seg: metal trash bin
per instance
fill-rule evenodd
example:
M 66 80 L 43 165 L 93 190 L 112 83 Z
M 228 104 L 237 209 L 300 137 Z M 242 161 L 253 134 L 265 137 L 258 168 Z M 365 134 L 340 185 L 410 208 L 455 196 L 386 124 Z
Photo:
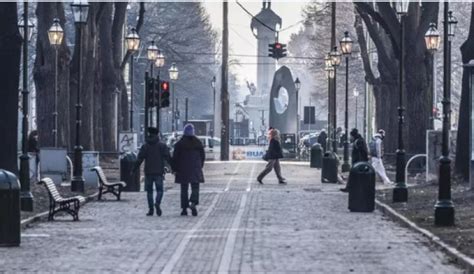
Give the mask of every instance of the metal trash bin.
M 347 186 L 349 193 L 348 207 L 351 212 L 370 212 L 374 211 L 375 205 L 375 179 L 376 181 L 375 171 L 371 165 L 367 162 L 359 162 L 351 168 L 348 181 Z
M 137 160 L 137 157 L 135 153 L 128 152 L 123 155 L 120 160 L 120 180 L 127 184 L 123 191 L 136 192 L 140 192 L 140 168 L 132 174 L 132 171 Z
M 323 151 L 322 147 L 318 142 L 311 147 L 310 160 L 310 167 L 313 168 L 320 168 L 322 167 Z
M 0 246 L 20 246 L 20 241 L 20 186 L 17 177 L 13 173 L 0 169 Z
M 323 183 L 337 183 L 338 181 L 337 174 L 338 176 L 338 169 L 339 161 L 337 155 L 333 152 L 326 152 L 323 157 L 322 160 L 321 181 Z

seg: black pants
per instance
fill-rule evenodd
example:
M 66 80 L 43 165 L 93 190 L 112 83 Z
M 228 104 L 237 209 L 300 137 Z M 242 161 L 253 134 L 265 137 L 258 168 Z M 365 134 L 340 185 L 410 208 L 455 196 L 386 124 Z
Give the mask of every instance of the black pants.
M 200 183 L 180 183 L 181 185 L 181 208 L 186 210 L 189 206 L 189 202 L 191 202 L 198 206 L 199 202 L 199 187 Z M 191 194 L 189 197 L 189 185 L 191 185 Z

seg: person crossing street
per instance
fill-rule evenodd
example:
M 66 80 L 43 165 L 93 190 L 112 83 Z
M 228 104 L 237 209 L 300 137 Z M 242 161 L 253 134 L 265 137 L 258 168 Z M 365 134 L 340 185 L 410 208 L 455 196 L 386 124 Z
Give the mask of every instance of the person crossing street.
M 165 171 L 165 167 L 166 163 L 170 163 L 170 155 L 168 147 L 159 140 L 158 133 L 159 133 L 157 128 L 148 128 L 148 137 L 145 144 L 141 147 L 137 157 L 137 161 L 132 172 L 136 172 L 144 160 L 145 162 L 145 166 L 144 170 L 145 176 L 145 189 L 147 193 L 147 198 L 149 210 L 146 216 L 153 216 L 155 207 L 156 213 L 158 216 L 162 216 L 161 203 L 164 192 L 164 188 L 163 184 Z M 156 197 L 154 202 L 153 200 L 153 188 L 154 184 L 156 189 Z
M 261 184 L 263 184 L 263 178 L 267 175 L 274 169 L 280 184 L 287 184 L 286 179 L 282 177 L 281 172 L 281 168 L 280 164 L 279 159 L 283 158 L 283 154 L 280 142 L 280 134 L 278 130 L 271 127 L 268 132 L 269 146 L 267 151 L 264 156 L 264 160 L 268 161 L 268 162 L 264 170 L 258 175 L 257 180 Z
M 385 131 L 382 129 L 380 129 L 377 134 L 374 135 L 369 145 L 370 154 L 371 158 L 371 162 L 372 166 L 375 170 L 377 175 L 383 180 L 384 184 L 393 184 L 387 176 L 383 162 L 383 140 L 385 136 Z

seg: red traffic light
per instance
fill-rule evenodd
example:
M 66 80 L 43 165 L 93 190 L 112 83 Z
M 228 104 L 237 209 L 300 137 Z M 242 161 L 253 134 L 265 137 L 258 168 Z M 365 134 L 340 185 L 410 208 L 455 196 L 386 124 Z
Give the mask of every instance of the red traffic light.
M 275 48 L 277 49 L 281 49 L 282 48 L 282 44 L 278 43 L 275 43 Z
M 161 84 L 161 89 L 163 92 L 167 92 L 169 89 L 169 82 L 166 81 L 162 81 Z

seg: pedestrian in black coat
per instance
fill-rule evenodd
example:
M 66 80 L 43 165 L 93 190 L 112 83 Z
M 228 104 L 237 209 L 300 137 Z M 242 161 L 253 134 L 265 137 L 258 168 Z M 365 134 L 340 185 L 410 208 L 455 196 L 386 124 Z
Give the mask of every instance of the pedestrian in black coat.
M 268 162 L 264 170 L 258 175 L 257 180 L 260 184 L 263 184 L 263 178 L 274 169 L 280 184 L 287 184 L 286 179 L 282 177 L 281 172 L 281 168 L 280 164 L 279 159 L 283 158 L 283 154 L 280 142 L 280 135 L 278 130 L 271 128 L 269 132 L 269 146 L 264 158 Z
M 326 152 L 327 144 L 327 135 L 325 131 L 323 130 L 322 130 L 317 139 L 317 141 L 321 146 L 324 152 Z
M 158 129 L 154 128 L 149 128 L 148 131 L 149 135 L 147 138 L 146 143 L 140 149 L 137 160 L 132 172 L 136 172 L 139 168 L 143 161 L 145 161 L 145 166 L 144 170 L 145 174 L 145 189 L 147 193 L 147 197 L 149 209 L 147 216 L 152 216 L 154 212 L 153 205 L 156 209 L 156 215 L 161 216 L 162 212 L 160 206 L 164 192 L 163 179 L 164 181 L 165 167 L 166 163 L 171 161 L 168 147 L 164 144 L 160 142 L 158 135 Z M 153 201 L 153 185 L 155 185 L 156 193 L 155 204 Z
M 352 166 L 359 162 L 368 162 L 368 148 L 365 139 L 359 134 L 358 130 L 354 128 L 350 133 L 351 139 L 353 145 L 352 152 Z M 345 188 L 344 188 L 339 189 L 344 192 L 348 192 L 351 186 L 352 180 L 350 175 L 349 174 L 348 182 Z
M 175 145 L 171 164 L 173 172 L 175 173 L 175 183 L 181 184 L 181 205 L 182 211 L 181 215 L 187 215 L 187 208 L 190 208 L 194 217 L 198 215 L 196 207 L 199 203 L 199 189 L 200 183 L 204 183 L 204 179 L 203 168 L 205 160 L 205 154 L 202 142 L 195 136 L 193 124 L 189 124 L 184 127 L 183 136 Z M 188 193 L 190 185 L 191 187 L 191 197 Z

